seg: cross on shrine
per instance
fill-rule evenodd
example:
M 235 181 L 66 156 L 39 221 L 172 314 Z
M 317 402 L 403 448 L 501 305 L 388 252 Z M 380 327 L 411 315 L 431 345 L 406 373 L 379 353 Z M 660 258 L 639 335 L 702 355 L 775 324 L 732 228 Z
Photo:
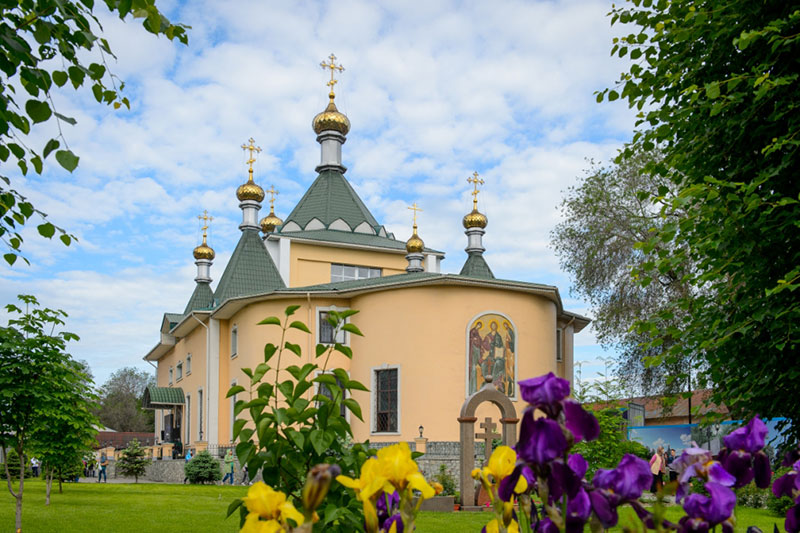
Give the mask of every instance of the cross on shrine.
M 417 211 L 421 212 L 424 210 L 417 206 L 416 202 L 410 206 L 409 205 L 408 209 L 413 211 L 413 224 L 415 228 L 417 225 Z
M 480 427 L 484 429 L 484 433 L 476 433 L 475 437 L 484 441 L 484 451 L 485 459 L 484 466 L 488 464 L 492 451 L 492 444 L 493 440 L 502 438 L 499 433 L 494 432 L 497 426 L 493 421 L 491 417 L 486 417 L 483 422 L 480 423 Z
M 253 170 L 253 163 L 257 160 L 253 155 L 259 153 L 263 150 L 254 144 L 255 140 L 251 137 L 248 141 L 250 145 L 244 144 L 241 147 L 241 148 L 250 152 L 248 160 L 246 162 L 249 166 L 249 170 L 250 180 L 252 180 Z
M 335 64 L 336 56 L 332 53 L 329 57 L 331 63 L 327 63 L 323 60 L 319 65 L 324 69 L 330 69 L 331 80 L 326 83 L 331 89 L 332 94 L 334 85 L 339 81 L 334 78 L 335 71 L 343 72 L 345 70 L 343 66 Z
M 467 178 L 467 182 L 474 185 L 474 189 L 471 193 L 473 197 L 473 206 L 477 211 L 477 196 L 479 193 L 478 184 L 483 185 L 484 181 L 481 177 L 480 179 L 477 171 L 475 171 L 472 176 Z
M 271 211 L 274 207 L 275 196 L 279 194 L 279 190 L 278 192 L 274 187 L 274 185 L 271 185 L 271 188 L 265 191 L 265 193 L 270 194 L 270 203 Z
M 201 228 L 203 232 L 203 244 L 206 244 L 207 234 L 207 230 L 209 227 L 209 222 L 213 221 L 213 217 L 207 214 L 209 213 L 205 209 L 202 215 L 198 215 L 198 219 L 203 221 L 203 224 Z

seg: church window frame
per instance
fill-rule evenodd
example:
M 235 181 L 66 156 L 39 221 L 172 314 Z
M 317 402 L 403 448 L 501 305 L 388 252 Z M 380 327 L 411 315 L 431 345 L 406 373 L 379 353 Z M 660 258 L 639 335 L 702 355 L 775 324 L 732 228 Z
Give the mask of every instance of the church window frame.
M 185 375 L 187 376 L 191 375 L 192 367 L 191 369 L 192 358 L 192 354 L 188 353 L 185 360 Z
M 334 336 L 328 336 L 333 334 L 333 328 L 327 321 L 328 312 L 333 310 L 340 312 L 348 309 L 335 306 L 330 306 L 322 307 L 318 306 L 315 313 L 316 319 L 316 333 L 317 343 L 325 345 L 332 345 L 337 343 L 348 347 L 350 338 L 349 333 L 341 329 Z M 345 323 L 349 323 L 349 317 L 345 319 Z
M 176 382 L 180 382 L 183 378 L 183 361 L 179 360 L 176 366 Z
M 556 328 L 556 362 L 560 363 L 564 362 L 564 337 L 563 339 L 564 332 L 563 328 Z
M 192 441 L 191 428 L 191 395 L 187 393 L 186 398 L 185 421 L 185 440 L 184 442 L 188 445 L 190 445 Z
M 331 263 L 331 282 L 354 281 L 379 277 L 382 277 L 382 268 L 371 267 L 364 265 L 356 265 L 335 263 Z
M 402 425 L 401 392 L 401 365 L 393 365 L 386 364 L 371 368 L 370 406 L 371 416 L 371 435 L 400 435 Z M 389 411 L 379 411 L 381 398 L 380 394 L 389 394 L 394 391 L 395 421 L 395 425 L 394 429 L 382 429 L 378 419 L 383 412 L 391 412 Z M 381 380 L 380 373 L 386 371 L 396 371 L 395 390 L 380 390 Z
M 174 367 L 170 366 L 168 372 L 168 385 L 172 386 L 171 385 L 173 384 L 173 368 Z
M 239 342 L 238 333 L 238 324 L 233 324 L 230 331 L 230 341 L 231 359 L 238 357 L 238 346 Z

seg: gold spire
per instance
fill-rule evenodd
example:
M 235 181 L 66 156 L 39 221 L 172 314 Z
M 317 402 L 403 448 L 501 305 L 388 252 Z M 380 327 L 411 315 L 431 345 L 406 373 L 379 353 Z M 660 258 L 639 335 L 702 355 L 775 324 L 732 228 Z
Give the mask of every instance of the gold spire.
M 244 150 L 249 150 L 249 157 L 246 163 L 249 167 L 248 174 L 248 181 L 237 189 L 237 198 L 241 201 L 250 200 L 254 200 L 258 202 L 262 201 L 264 197 L 264 190 L 253 181 L 253 163 L 256 161 L 255 154 L 261 153 L 262 149 L 254 144 L 254 140 L 252 137 L 248 140 L 249 144 L 244 144 L 240 147 Z
M 331 79 L 325 84 L 330 87 L 329 98 L 329 103 L 325 110 L 317 115 L 313 118 L 312 125 L 314 130 L 318 135 L 323 131 L 330 130 L 337 131 L 346 136 L 350 128 L 350 123 L 348 118 L 343 114 L 338 111 L 334 102 L 335 95 L 334 90 L 334 86 L 338 81 L 334 77 L 336 71 L 341 73 L 345 70 L 343 66 L 335 64 L 336 56 L 332 53 L 329 57 L 330 63 L 323 61 L 319 65 L 325 70 L 330 69 Z
M 481 228 L 485 228 L 488 223 L 487 217 L 478 211 L 477 206 L 478 201 L 477 197 L 480 191 L 478 186 L 484 184 L 484 180 L 480 178 L 478 173 L 476 170 L 472 176 L 468 177 L 467 182 L 473 185 L 475 189 L 470 193 L 473 197 L 473 210 L 463 218 L 463 224 L 466 229 L 476 227 Z
M 417 225 L 417 211 L 424 211 L 417 206 L 416 202 L 407 208 L 413 211 L 413 233 L 406 244 L 407 253 L 419 253 L 423 251 L 424 247 L 424 243 L 417 233 L 418 226 Z
M 201 229 L 203 233 L 202 239 L 202 244 L 196 247 L 193 252 L 194 259 L 202 259 L 213 260 L 215 256 L 215 253 L 213 249 L 207 245 L 207 230 L 211 221 L 213 221 L 213 217 L 208 215 L 207 209 L 206 211 L 205 209 L 202 215 L 198 215 L 198 219 L 204 221 Z
M 260 220 L 260 224 L 263 233 L 266 234 L 274 231 L 276 227 L 281 226 L 284 222 L 274 214 L 274 206 L 275 196 L 280 193 L 273 186 L 265 192 L 270 194 L 270 211 L 268 215 Z

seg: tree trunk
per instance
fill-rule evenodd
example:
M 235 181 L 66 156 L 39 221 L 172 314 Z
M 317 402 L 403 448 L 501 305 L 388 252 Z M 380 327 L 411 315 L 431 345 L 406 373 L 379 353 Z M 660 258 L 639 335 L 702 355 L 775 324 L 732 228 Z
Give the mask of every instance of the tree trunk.
M 63 477 L 62 472 L 60 467 L 58 470 L 59 477 L 58 482 L 59 480 L 59 494 L 61 494 L 63 493 L 62 484 L 62 479 Z
M 46 475 L 46 501 L 45 503 L 48 507 L 50 504 L 50 500 L 52 484 L 53 472 L 53 468 L 48 468 Z
M 25 457 L 22 443 L 20 440 L 17 449 L 20 465 L 20 478 L 19 487 L 16 495 L 16 510 L 15 521 L 16 533 L 21 533 L 22 509 L 22 503 L 24 483 L 25 463 Z

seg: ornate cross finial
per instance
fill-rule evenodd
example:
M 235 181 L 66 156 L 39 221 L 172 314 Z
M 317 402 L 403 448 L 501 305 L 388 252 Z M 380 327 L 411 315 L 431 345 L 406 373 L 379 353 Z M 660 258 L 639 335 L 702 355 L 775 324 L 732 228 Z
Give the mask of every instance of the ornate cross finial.
M 331 79 L 326 83 L 330 88 L 330 96 L 332 100 L 334 96 L 334 85 L 339 81 L 334 78 L 335 71 L 343 72 L 345 70 L 343 66 L 335 64 L 336 56 L 332 53 L 329 57 L 331 63 L 327 63 L 323 60 L 319 65 L 324 69 L 330 69 Z
M 477 196 L 479 193 L 478 184 L 483 185 L 484 181 L 481 177 L 480 179 L 477 171 L 475 171 L 472 176 L 467 178 L 467 182 L 474 185 L 474 189 L 471 193 L 473 197 L 473 209 L 477 211 Z
M 265 193 L 270 194 L 270 201 L 269 199 L 270 204 L 271 212 L 274 210 L 274 206 L 275 196 L 279 194 L 279 191 L 274 188 L 274 185 L 271 185 L 271 188 L 265 191 Z
M 253 156 L 259 153 L 263 150 L 254 144 L 255 142 L 252 136 L 248 141 L 250 145 L 244 144 L 241 147 L 241 148 L 250 152 L 248 160 L 246 162 L 249 166 L 249 181 L 253 181 L 253 164 L 257 159 Z
M 417 211 L 421 212 L 424 210 L 417 206 L 416 202 L 415 201 L 412 205 L 408 207 L 408 209 L 413 211 L 413 225 L 416 230 L 417 227 Z
M 213 221 L 213 217 L 208 214 L 207 210 L 204 210 L 202 215 L 198 215 L 198 219 L 203 221 L 203 224 L 201 228 L 203 232 L 203 245 L 207 244 L 207 230 L 209 227 L 209 222 Z

